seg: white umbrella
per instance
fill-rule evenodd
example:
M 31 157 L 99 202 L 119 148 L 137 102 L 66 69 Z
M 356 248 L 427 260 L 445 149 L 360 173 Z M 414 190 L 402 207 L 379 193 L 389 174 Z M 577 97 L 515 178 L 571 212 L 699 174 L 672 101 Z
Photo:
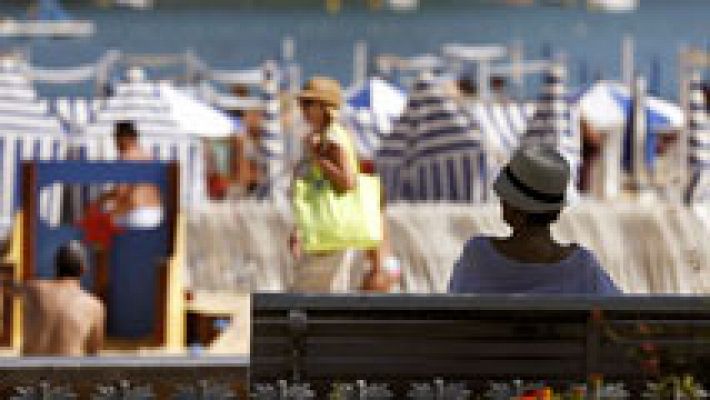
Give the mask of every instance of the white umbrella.
M 181 131 L 195 133 L 202 137 L 212 137 L 216 138 L 229 136 L 241 131 L 241 124 L 235 119 L 225 113 L 210 106 L 185 93 L 178 91 L 174 87 L 167 85 L 162 85 L 160 88 L 160 96 L 163 98 L 170 109 L 172 115 Z

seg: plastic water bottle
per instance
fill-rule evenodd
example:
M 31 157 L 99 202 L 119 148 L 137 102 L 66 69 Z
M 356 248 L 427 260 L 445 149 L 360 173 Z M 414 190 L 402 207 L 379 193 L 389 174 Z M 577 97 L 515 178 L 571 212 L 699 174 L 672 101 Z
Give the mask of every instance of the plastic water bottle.
M 386 257 L 383 263 L 383 267 L 385 271 L 391 279 L 393 283 L 390 287 L 390 293 L 400 293 L 402 290 L 401 280 L 402 278 L 401 267 L 401 263 L 399 259 L 393 256 L 388 256 L 390 257 Z

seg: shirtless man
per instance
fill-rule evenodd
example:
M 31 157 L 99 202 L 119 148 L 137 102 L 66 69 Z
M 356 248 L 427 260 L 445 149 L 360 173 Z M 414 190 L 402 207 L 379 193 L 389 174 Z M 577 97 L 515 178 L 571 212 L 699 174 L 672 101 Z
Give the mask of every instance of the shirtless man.
M 152 184 L 120 184 L 113 190 L 106 193 L 101 197 L 100 202 L 111 214 L 117 224 L 128 228 L 141 229 L 155 228 L 162 220 L 163 212 L 159 190 Z M 149 161 L 153 158 L 140 147 L 138 133 L 132 122 L 117 122 L 114 136 L 120 160 L 127 161 Z
M 6 293 L 12 293 L 20 297 L 24 303 L 23 344 L 22 355 L 39 356 L 80 356 L 97 354 L 102 347 L 104 338 L 105 310 L 103 305 L 98 299 L 81 288 L 80 278 L 85 268 L 85 257 L 80 242 L 72 241 L 58 249 L 55 258 L 56 278 L 52 280 L 38 280 L 19 285 L 9 286 Z

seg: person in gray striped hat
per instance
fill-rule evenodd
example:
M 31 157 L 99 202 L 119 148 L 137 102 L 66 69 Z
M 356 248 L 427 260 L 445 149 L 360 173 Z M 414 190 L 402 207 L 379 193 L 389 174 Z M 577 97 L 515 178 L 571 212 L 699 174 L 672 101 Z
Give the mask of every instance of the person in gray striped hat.
M 465 246 L 462 255 L 454 267 L 448 290 L 454 293 L 508 293 L 531 294 L 584 294 L 611 295 L 620 294 L 619 290 L 591 252 L 579 245 L 562 245 L 552 238 L 551 226 L 559 217 L 565 205 L 565 195 L 570 179 L 570 167 L 565 158 L 551 145 L 527 145 L 516 152 L 507 166 L 502 170 L 494 184 L 494 190 L 502 204 L 503 218 L 513 231 L 511 237 L 503 238 L 480 236 L 474 237 Z

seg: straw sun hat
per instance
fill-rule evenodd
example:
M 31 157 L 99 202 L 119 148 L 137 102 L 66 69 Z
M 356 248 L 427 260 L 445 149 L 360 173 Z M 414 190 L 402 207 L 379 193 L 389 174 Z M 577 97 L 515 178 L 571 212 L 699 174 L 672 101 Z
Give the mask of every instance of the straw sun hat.
M 331 78 L 320 76 L 315 76 L 308 81 L 304 86 L 303 90 L 299 93 L 298 98 L 300 100 L 314 100 L 321 101 L 330 106 L 339 109 L 342 104 L 342 90 L 338 81 Z
M 568 162 L 551 146 L 534 145 L 521 148 L 514 155 L 506 167 L 502 169 L 493 187 L 499 198 L 515 208 L 524 211 L 534 213 L 556 211 L 561 210 L 565 204 L 565 193 L 570 180 L 570 168 Z

